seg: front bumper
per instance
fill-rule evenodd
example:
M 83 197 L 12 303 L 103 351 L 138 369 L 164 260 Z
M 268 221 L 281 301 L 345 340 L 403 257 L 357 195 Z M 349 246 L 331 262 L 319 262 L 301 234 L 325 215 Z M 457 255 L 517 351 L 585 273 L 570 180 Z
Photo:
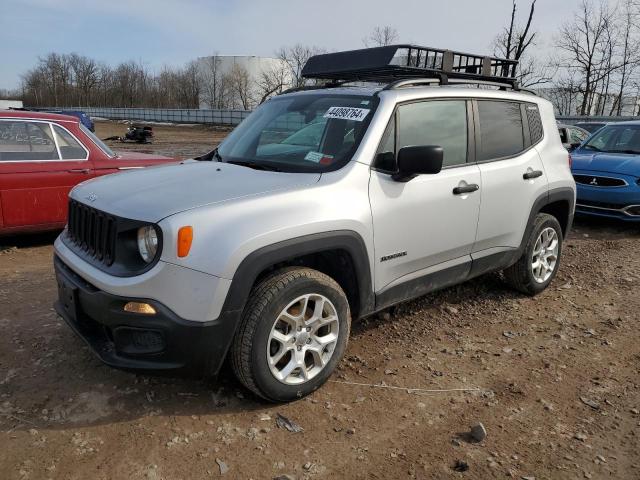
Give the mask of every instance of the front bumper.
M 116 368 L 151 370 L 182 370 L 195 373 L 216 374 L 223 362 L 235 330 L 234 323 L 222 318 L 206 322 L 184 320 L 162 304 L 154 300 L 118 296 L 107 293 L 88 283 L 63 263 L 61 259 L 55 256 L 54 263 L 59 294 L 55 307 L 57 312 L 103 362 Z M 131 301 L 144 302 L 153 306 L 156 312 L 152 315 L 124 312 L 124 305 Z
M 622 180 L 627 184 L 619 187 L 602 187 L 577 183 L 576 214 L 610 218 L 631 222 L 640 222 L 640 187 L 637 177 L 627 175 L 575 170 L 574 174 L 597 177 L 604 176 Z

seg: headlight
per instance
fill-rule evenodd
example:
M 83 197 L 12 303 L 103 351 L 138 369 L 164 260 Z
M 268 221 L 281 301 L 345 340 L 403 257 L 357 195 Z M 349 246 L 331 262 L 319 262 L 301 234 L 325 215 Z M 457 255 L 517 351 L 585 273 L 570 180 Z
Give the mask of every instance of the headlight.
M 155 258 L 158 247 L 158 236 L 155 227 L 150 225 L 139 228 L 137 235 L 139 252 L 142 258 L 146 263 L 150 263 Z

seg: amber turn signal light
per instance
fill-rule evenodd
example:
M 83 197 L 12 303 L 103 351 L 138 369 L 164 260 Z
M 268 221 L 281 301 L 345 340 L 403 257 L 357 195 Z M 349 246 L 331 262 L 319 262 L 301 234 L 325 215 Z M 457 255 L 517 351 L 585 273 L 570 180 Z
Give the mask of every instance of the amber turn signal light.
M 193 227 L 189 226 L 184 226 L 179 229 L 178 234 L 177 249 L 178 253 L 178 257 L 186 257 L 189 253 L 192 244 L 193 236 Z
M 123 310 L 127 312 L 140 314 L 151 315 L 156 314 L 155 308 L 151 305 L 147 303 L 133 302 L 129 302 L 124 306 Z

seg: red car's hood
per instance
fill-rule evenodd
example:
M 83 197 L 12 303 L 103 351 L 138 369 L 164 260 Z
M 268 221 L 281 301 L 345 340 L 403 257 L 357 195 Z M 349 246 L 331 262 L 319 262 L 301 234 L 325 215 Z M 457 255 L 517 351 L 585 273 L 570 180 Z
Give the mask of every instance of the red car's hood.
M 177 161 L 177 159 L 160 155 L 154 154 L 150 154 L 135 152 L 115 151 L 118 160 L 133 161 L 143 161 L 141 162 L 153 161 L 164 162 Z

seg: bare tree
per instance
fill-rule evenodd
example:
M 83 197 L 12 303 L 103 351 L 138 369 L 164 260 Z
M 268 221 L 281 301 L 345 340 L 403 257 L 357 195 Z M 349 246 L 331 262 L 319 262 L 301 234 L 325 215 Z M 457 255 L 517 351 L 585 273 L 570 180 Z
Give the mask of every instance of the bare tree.
M 224 74 L 220 65 L 220 58 L 216 55 L 202 59 L 200 60 L 200 81 L 202 94 L 205 102 L 211 109 L 221 109 L 228 108 L 229 104 L 229 90 L 228 79 Z
M 635 0 L 625 0 L 618 22 L 622 26 L 620 27 L 621 37 L 621 44 L 620 59 L 621 67 L 619 71 L 618 87 L 618 91 L 611 108 L 609 115 L 615 114 L 619 116 L 622 114 L 623 102 L 623 96 L 631 79 L 640 65 L 640 42 L 637 36 L 638 32 L 637 22 L 640 3 Z
M 614 18 L 614 12 L 605 0 L 601 0 L 596 7 L 591 0 L 582 0 L 579 11 L 573 21 L 565 23 L 561 28 L 559 36 L 556 42 L 556 46 L 564 55 L 558 63 L 558 67 L 568 70 L 575 70 L 580 73 L 580 79 L 578 85 L 582 98 L 579 111 L 580 115 L 587 115 L 593 102 L 598 84 L 621 66 L 612 62 L 612 48 L 610 32 L 611 24 Z
M 535 57 L 527 54 L 531 47 L 535 46 L 535 40 L 537 32 L 531 30 L 537 0 L 532 0 L 529 8 L 527 20 L 524 26 L 519 24 L 517 20 L 517 1 L 513 0 L 509 26 L 503 29 L 494 39 L 493 44 L 494 54 L 499 57 L 518 61 L 518 66 L 502 73 L 517 78 L 521 86 L 529 87 L 547 83 L 552 79 L 552 69 L 545 65 L 541 65 Z
M 283 47 L 276 52 L 276 56 L 287 63 L 291 72 L 291 82 L 293 87 L 299 87 L 304 85 L 304 80 L 302 77 L 302 70 L 307 61 L 311 56 L 324 53 L 324 50 L 318 47 L 312 46 L 306 46 L 301 44 L 297 44 L 290 47 Z
M 287 86 L 291 84 L 291 73 L 288 65 L 285 61 L 281 61 L 261 71 L 258 77 L 255 81 L 255 91 L 256 99 L 255 103 L 260 104 L 262 103 L 275 94 L 281 93 Z
M 75 84 L 78 92 L 78 105 L 87 105 L 89 104 L 92 92 L 98 84 L 98 72 L 99 68 L 97 62 L 93 59 L 75 54 L 70 54 L 70 64 L 73 72 Z
M 234 107 L 238 106 L 245 110 L 250 110 L 252 105 L 251 98 L 251 81 L 250 76 L 246 68 L 236 63 L 232 68 L 228 75 L 229 86 L 234 96 Z
M 391 45 L 397 42 L 399 37 L 398 31 L 394 27 L 388 26 L 376 26 L 373 30 L 368 36 L 363 39 L 363 44 L 367 47 L 375 47 Z

